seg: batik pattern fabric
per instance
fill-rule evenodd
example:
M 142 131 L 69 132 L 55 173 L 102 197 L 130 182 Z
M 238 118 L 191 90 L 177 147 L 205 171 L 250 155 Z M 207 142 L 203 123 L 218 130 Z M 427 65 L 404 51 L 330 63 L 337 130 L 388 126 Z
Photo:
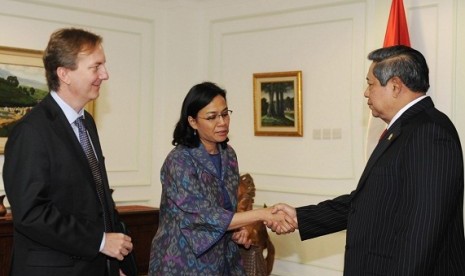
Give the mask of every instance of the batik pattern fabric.
M 178 144 L 168 155 L 161 169 L 162 194 L 161 198 L 159 228 L 152 242 L 149 269 L 149 275 L 246 275 L 242 265 L 238 245 L 232 241 L 232 231 L 226 231 L 234 215 L 233 211 L 225 209 L 225 201 L 223 189 L 226 188 L 227 194 L 232 205 L 232 210 L 236 210 L 237 202 L 237 191 L 239 183 L 239 172 L 237 159 L 234 149 L 228 145 L 225 149 L 220 149 L 221 159 L 221 176 L 217 171 L 209 155 L 201 144 L 198 148 L 188 148 Z

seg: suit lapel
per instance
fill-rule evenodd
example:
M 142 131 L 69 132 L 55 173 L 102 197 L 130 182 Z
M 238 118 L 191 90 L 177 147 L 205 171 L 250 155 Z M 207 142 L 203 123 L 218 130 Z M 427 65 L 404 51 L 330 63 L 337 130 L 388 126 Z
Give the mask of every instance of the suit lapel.
M 378 143 L 371 155 L 361 176 L 357 190 L 361 189 L 363 186 L 367 177 L 368 177 L 371 170 L 378 160 L 389 147 L 401 134 L 401 129 L 400 124 L 394 124 L 388 131 L 382 140 L 378 142 Z
M 114 203 L 110 189 L 108 179 L 104 162 L 104 159 L 100 144 L 96 126 L 94 121 L 90 114 L 86 112 L 85 117 L 84 123 L 86 128 L 88 132 L 96 155 L 98 160 L 99 166 L 102 182 L 104 188 L 105 204 L 107 204 L 107 209 L 112 219 L 113 224 L 112 229 L 116 229 L 115 224 L 115 216 L 114 211 L 115 213 Z M 95 183 L 93 179 L 92 179 L 92 183 Z M 90 170 L 90 166 L 88 165 L 88 166 Z M 92 171 L 90 175 L 92 176 Z
M 405 111 L 395 122 L 388 130 L 388 131 L 382 140 L 378 143 L 370 157 L 360 179 L 357 187 L 357 191 L 362 189 L 371 171 L 377 162 L 382 156 L 383 154 L 402 133 L 402 127 L 407 124 L 410 119 L 415 116 L 419 113 L 428 108 L 435 107 L 430 97 L 426 97 Z
M 69 148 L 70 152 L 74 152 L 80 162 L 82 167 L 88 169 L 87 175 L 92 179 L 92 175 L 87 159 L 83 150 L 74 132 L 65 115 L 59 106 L 55 101 L 49 93 L 40 103 L 44 108 L 47 112 L 50 119 L 53 130 L 60 139 L 63 140 L 63 144 Z

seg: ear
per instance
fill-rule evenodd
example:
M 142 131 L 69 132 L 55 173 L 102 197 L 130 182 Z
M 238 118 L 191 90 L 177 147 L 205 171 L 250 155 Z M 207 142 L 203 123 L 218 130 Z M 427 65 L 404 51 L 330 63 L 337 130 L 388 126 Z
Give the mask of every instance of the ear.
M 196 118 L 195 120 L 192 116 L 188 116 L 188 122 L 190 126 L 194 129 L 195 129 L 199 128 L 197 127 L 197 123 Z
M 68 69 L 64 67 L 58 67 L 57 70 L 57 75 L 61 82 L 65 83 L 69 85 L 71 81 L 70 82 L 69 74 L 68 76 L 69 69 Z
M 398 76 L 391 78 L 390 82 L 391 82 L 393 95 L 394 98 L 397 98 L 401 92 L 404 85 L 402 81 Z

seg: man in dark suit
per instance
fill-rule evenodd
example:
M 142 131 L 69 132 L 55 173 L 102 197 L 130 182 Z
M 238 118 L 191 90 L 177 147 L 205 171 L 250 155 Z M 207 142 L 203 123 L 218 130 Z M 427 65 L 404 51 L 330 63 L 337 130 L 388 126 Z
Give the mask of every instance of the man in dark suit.
M 84 108 L 86 104 L 98 97 L 101 83 L 108 78 L 101 36 L 80 29 L 61 29 L 52 34 L 43 58 L 50 93 L 16 125 L 9 136 L 5 149 L 5 161 L 3 171 L 4 186 L 12 209 L 14 228 L 14 242 L 11 275 L 26 276 L 30 275 L 59 276 L 82 276 L 125 275 L 120 269 L 120 263 L 132 250 L 133 245 L 129 236 L 117 232 L 118 218 L 109 188 L 104 161 L 95 123 L 92 117 Z M 86 157 L 85 147 L 80 145 L 85 140 L 90 141 L 90 155 Z M 78 121 L 83 117 L 84 128 L 78 129 Z
M 295 209 L 285 204 L 277 204 L 274 211 L 284 211 L 297 220 L 301 239 L 304 240 L 347 229 L 344 275 L 427 275 L 454 276 L 465 275 L 465 246 L 463 218 L 464 167 L 461 147 L 457 131 L 448 117 L 436 109 L 431 99 L 426 94 L 429 87 L 428 67 L 422 53 L 402 45 L 372 51 L 368 57 L 372 62 L 367 77 L 368 86 L 364 94 L 373 115 L 382 119 L 388 124 L 387 132 L 381 137 L 368 162 L 355 191 L 324 202 Z M 275 225 L 269 225 L 276 231 L 281 232 Z

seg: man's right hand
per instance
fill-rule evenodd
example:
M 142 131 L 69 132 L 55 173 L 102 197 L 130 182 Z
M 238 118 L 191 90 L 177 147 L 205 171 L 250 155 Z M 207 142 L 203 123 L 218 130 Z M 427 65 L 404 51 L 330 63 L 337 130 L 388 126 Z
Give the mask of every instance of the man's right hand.
M 117 259 L 121 261 L 132 251 L 133 245 L 131 241 L 131 237 L 128 236 L 121 233 L 105 233 L 105 243 L 104 247 L 101 252 L 106 255 Z
M 283 203 L 278 203 L 280 204 L 275 204 L 272 208 L 272 214 L 276 214 L 283 213 L 287 216 L 285 217 L 291 219 L 294 226 L 294 230 L 293 228 L 292 231 L 288 231 L 288 230 L 284 228 L 279 224 L 274 221 L 270 221 L 265 223 L 267 227 L 278 234 L 284 234 L 292 232 L 296 229 L 298 228 L 298 222 L 295 208 L 287 204 Z

